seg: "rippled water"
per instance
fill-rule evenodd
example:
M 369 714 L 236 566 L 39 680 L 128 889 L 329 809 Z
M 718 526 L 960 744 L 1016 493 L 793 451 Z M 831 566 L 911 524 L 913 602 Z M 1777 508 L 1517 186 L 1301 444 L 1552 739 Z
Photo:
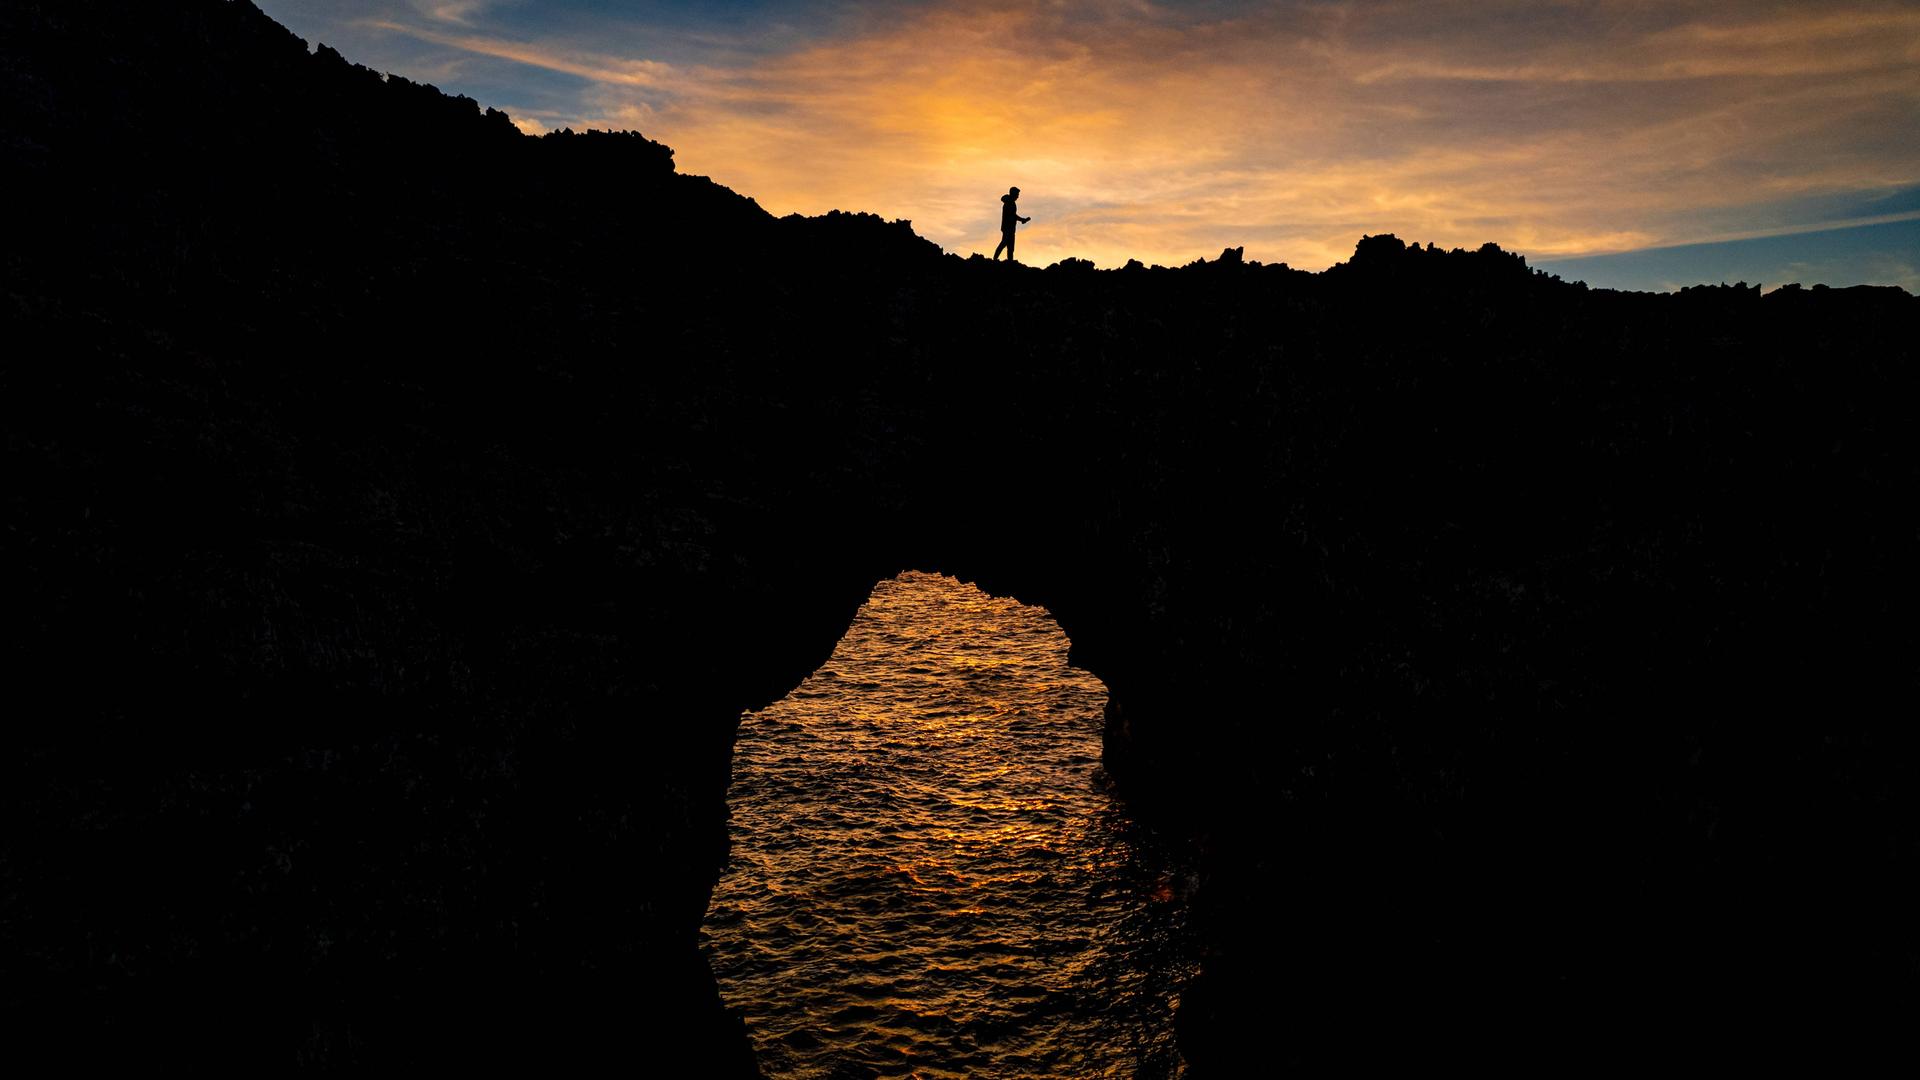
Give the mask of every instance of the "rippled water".
M 729 1004 L 744 1014 L 769 1077 L 1173 1077 L 1183 1070 L 1171 1034 L 1171 1001 L 1189 971 L 1180 899 L 1188 876 L 1177 854 L 1128 819 L 1110 795 L 1098 764 L 1104 686 L 1066 663 L 1068 641 L 1050 615 L 939 576 L 911 573 L 878 586 L 827 664 L 780 703 L 742 718 L 730 788 L 732 863 L 716 890 L 703 930 L 704 946 Z

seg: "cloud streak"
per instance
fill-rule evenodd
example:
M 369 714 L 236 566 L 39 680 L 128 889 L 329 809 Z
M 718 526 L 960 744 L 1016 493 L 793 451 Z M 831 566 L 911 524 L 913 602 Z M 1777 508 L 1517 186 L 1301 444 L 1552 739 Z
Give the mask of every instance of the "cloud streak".
M 369 19 L 360 24 L 374 29 L 405 35 L 424 42 L 471 54 L 502 59 L 545 70 L 574 76 L 601 87 L 660 89 L 673 85 L 675 80 L 674 68 L 663 63 L 503 40 L 476 34 L 455 33 L 383 19 Z
M 626 27 L 599 37 L 543 32 L 528 0 L 512 28 L 491 24 L 484 6 L 425 2 L 447 16 L 428 20 L 407 8 L 362 20 L 366 30 L 578 80 L 570 109 L 543 108 L 542 123 L 636 128 L 675 147 L 682 169 L 711 175 L 778 212 L 860 208 L 907 219 L 951 251 L 991 250 L 1001 190 L 1018 183 L 1034 224 L 1022 233 L 1022 257 L 1180 262 L 1245 243 L 1249 256 L 1317 268 L 1345 256 L 1359 232 L 1390 231 L 1451 246 L 1494 241 L 1539 256 L 1571 256 L 1819 226 L 1850 216 L 1834 206 L 1920 183 L 1920 2 L 1760 5 L 1748 3 L 1277 3 L 1201 5 L 937 2 L 845 24 L 772 53 L 687 45 L 690 38 Z M 1794 217 L 1817 202 L 1825 218 Z

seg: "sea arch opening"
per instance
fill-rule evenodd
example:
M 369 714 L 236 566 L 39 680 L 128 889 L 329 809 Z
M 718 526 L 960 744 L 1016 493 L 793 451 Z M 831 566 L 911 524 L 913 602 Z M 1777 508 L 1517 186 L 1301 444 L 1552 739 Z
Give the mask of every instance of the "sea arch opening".
M 827 661 L 780 702 L 741 717 L 729 791 L 731 859 L 715 890 L 702 930 L 702 945 L 729 1006 L 744 1019 L 767 1076 L 1176 1076 L 1182 1069 L 1171 1028 L 1174 998 L 1193 966 L 1183 901 L 1192 875 L 1187 853 L 1130 818 L 1099 765 L 1105 684 L 1068 663 L 1069 640 L 1050 613 L 938 574 L 911 571 L 878 583 Z

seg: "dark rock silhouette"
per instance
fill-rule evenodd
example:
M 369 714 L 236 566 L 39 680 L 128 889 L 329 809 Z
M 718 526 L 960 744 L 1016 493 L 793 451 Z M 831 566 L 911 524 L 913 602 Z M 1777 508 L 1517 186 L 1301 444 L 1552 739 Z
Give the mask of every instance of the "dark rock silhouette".
M 502 114 L 307 47 L 242 0 L 19 0 L 0 9 L 0 149 L 17 196 L 5 264 L 9 734 L 0 763 L 0 996 L 12 1057 L 173 1066 L 614 1062 L 675 1076 L 753 1072 L 693 942 L 726 846 L 724 794 L 735 717 L 784 693 L 826 657 L 874 581 L 905 568 L 940 569 L 1050 608 L 1112 693 L 1105 763 L 1142 816 L 1202 839 L 1205 967 L 1178 1014 L 1196 1077 L 1359 1062 L 1743 1059 L 1889 1049 L 1896 1025 L 1822 1043 L 1821 1007 L 1915 990 L 1914 619 L 1914 298 L 1899 290 L 1705 286 L 1670 295 L 1608 293 L 1544 276 L 1497 247 L 1447 253 L 1374 236 L 1322 275 L 1244 261 L 1240 248 L 1188 269 L 1018 271 L 942 255 L 905 225 L 854 213 L 777 220 L 633 134 L 520 135 Z

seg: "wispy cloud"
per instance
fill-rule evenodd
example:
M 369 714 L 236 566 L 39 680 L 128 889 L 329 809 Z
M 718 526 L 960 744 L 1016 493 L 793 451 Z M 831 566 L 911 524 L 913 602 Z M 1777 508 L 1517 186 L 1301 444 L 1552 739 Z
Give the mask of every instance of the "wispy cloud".
M 905 219 L 952 251 L 991 249 L 1000 190 L 1019 183 L 1034 224 L 1022 235 L 1022 257 L 1177 262 L 1245 243 L 1249 256 L 1316 268 L 1345 256 L 1359 232 L 1389 231 L 1450 245 L 1496 241 L 1539 256 L 1568 256 L 1828 224 L 1845 218 L 1849 192 L 1864 200 L 1920 181 L 1920 2 L 1761 5 L 1729 2 L 1428 2 L 1207 4 L 975 3 L 952 0 L 837 22 L 832 33 L 793 37 L 772 53 L 739 49 L 738 21 L 701 39 L 612 22 L 591 37 L 576 16 L 544 29 L 534 0 L 520 4 L 510 25 L 472 3 L 420 0 L 437 18 L 395 9 L 365 24 L 370 31 L 579 80 L 571 117 L 545 101 L 542 123 L 634 127 L 675 147 L 682 169 L 713 175 L 777 212 L 862 208 Z M 1817 203 L 1825 218 L 1791 219 Z
M 455 33 L 383 19 L 367 19 L 361 25 L 409 36 L 427 42 L 468 53 L 508 60 L 517 63 L 575 76 L 602 87 L 641 88 L 656 89 L 674 85 L 674 71 L 670 65 L 641 59 L 626 59 L 610 55 L 506 40 L 475 34 Z
M 436 22 L 466 25 L 475 17 L 489 8 L 497 6 L 497 0 L 411 0 L 411 7 L 421 15 Z

